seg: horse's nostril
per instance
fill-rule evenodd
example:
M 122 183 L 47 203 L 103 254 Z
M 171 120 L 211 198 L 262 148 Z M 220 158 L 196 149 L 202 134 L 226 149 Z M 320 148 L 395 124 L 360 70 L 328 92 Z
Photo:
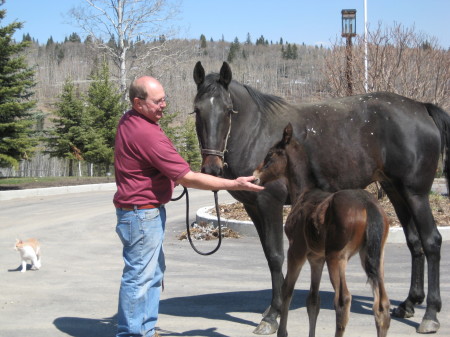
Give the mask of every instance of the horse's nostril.
M 222 176 L 222 169 L 220 168 L 208 167 L 206 166 L 201 168 L 201 173 L 202 173 L 214 176 Z

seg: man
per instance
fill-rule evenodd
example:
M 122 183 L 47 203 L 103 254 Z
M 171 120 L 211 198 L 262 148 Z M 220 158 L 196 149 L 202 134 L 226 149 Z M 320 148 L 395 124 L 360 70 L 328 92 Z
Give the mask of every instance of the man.
M 240 177 L 234 180 L 224 179 L 191 171 L 189 166 L 177 152 L 158 124 L 163 115 L 166 104 L 165 92 L 161 84 L 153 77 L 144 76 L 136 79 L 130 86 L 129 93 L 132 109 L 124 114 L 118 125 L 115 144 L 115 172 L 117 191 L 113 199 L 118 220 L 116 230 L 123 244 L 123 256 L 125 265 L 122 277 L 119 298 L 117 337 L 146 336 L 144 337 L 159 336 L 155 331 L 158 314 L 161 286 L 165 267 L 164 254 L 162 249 L 166 217 L 164 205 L 169 202 L 175 185 L 180 184 L 187 187 L 211 190 L 234 190 L 261 191 L 262 187 L 252 184 L 254 177 Z

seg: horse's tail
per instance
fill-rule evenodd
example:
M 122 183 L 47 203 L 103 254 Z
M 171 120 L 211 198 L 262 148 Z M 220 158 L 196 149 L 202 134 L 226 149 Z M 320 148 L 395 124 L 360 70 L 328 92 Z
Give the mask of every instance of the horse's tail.
M 424 103 L 425 106 L 430 116 L 431 116 L 440 132 L 441 138 L 441 151 L 443 162 L 443 173 L 446 179 L 447 183 L 447 190 L 450 198 L 450 116 L 447 112 L 435 105 L 430 103 Z
M 383 251 L 385 227 L 386 225 L 385 221 L 387 221 L 383 213 L 374 201 L 373 203 L 369 203 L 367 209 L 366 245 L 366 258 L 364 264 L 364 268 L 369 281 L 373 286 L 377 286 L 381 277 L 380 270 L 381 259 Z

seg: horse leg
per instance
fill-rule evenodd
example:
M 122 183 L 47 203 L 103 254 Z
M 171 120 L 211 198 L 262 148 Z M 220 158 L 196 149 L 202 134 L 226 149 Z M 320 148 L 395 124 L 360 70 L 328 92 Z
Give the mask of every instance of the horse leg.
M 404 232 L 406 240 L 406 242 L 411 254 L 411 276 L 409 293 L 406 299 L 396 308 L 392 310 L 392 316 L 400 318 L 408 318 L 414 316 L 414 306 L 423 302 L 425 297 L 424 286 L 424 267 L 425 257 L 421 242 L 410 212 L 408 207 L 404 200 L 393 187 L 392 185 L 382 182 L 383 189 L 385 190 L 395 210 Z
M 288 251 L 287 268 L 287 272 L 286 277 L 283 283 L 282 292 L 282 299 L 281 312 L 280 323 L 277 334 L 277 337 L 283 337 L 288 336 L 287 329 L 287 322 L 290 304 L 292 299 L 294 288 L 302 268 L 306 260 L 306 245 L 303 239 L 298 245 L 294 240 L 294 244 L 290 245 Z
M 311 266 L 311 284 L 310 291 L 307 298 L 307 309 L 309 320 L 309 326 L 310 330 L 309 333 L 309 337 L 315 337 L 315 332 L 317 319 L 320 309 L 320 302 L 319 290 L 325 259 L 322 257 L 314 259 L 315 258 L 308 258 Z
M 428 283 L 427 304 L 425 314 L 419 327 L 417 332 L 422 333 L 433 333 L 438 331 L 440 324 L 437 318 L 437 312 L 440 312 L 442 305 L 440 294 L 440 254 L 442 238 L 436 227 L 429 202 L 428 194 L 422 195 L 408 193 L 407 198 L 417 229 L 419 236 L 421 240 L 424 253 L 427 260 L 428 272 Z
M 335 337 L 341 337 L 344 335 L 345 329 L 349 319 L 351 301 L 352 297 L 347 287 L 345 276 L 345 271 L 347 263 L 347 259 L 341 255 L 343 253 L 338 251 L 337 252 L 333 252 L 327 255 L 326 260 L 331 282 L 335 291 L 334 306 L 336 313 L 336 326 Z
M 277 318 L 280 312 L 281 304 L 281 290 L 284 279 L 282 271 L 282 267 L 284 259 L 282 214 L 283 210 L 283 205 L 279 200 L 269 197 L 266 193 L 266 197 L 259 203 L 258 207 L 254 206 L 244 205 L 247 212 L 252 219 L 259 235 L 263 250 L 269 266 L 272 282 L 272 297 L 271 304 L 263 315 L 263 319 L 253 333 L 263 335 L 272 334 L 276 332 L 278 328 Z

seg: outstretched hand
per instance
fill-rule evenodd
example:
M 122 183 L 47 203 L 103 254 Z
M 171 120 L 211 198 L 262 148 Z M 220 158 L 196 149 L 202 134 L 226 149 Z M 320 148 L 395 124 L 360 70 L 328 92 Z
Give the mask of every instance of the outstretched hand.
M 239 177 L 234 180 L 238 183 L 237 190 L 244 190 L 258 192 L 264 190 L 264 187 L 262 186 L 257 185 L 253 183 L 256 179 L 254 176 L 249 176 L 245 177 Z

